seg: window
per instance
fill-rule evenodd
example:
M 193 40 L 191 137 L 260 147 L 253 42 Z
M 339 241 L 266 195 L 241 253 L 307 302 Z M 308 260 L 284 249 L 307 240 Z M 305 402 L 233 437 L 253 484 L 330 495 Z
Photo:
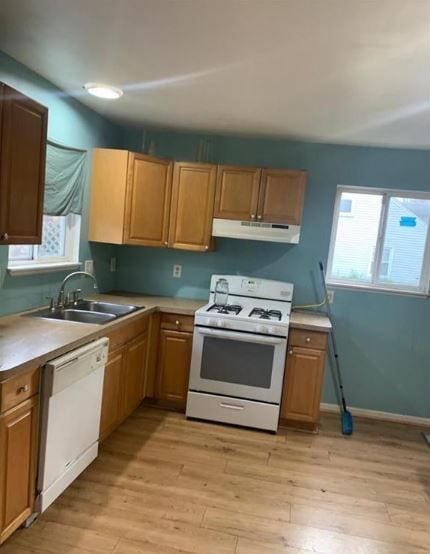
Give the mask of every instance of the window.
M 80 221 L 81 217 L 74 214 L 70 214 L 66 216 L 53 216 L 43 215 L 42 245 L 14 245 L 9 247 L 9 260 L 8 267 L 11 272 L 25 272 L 25 270 L 60 267 L 69 264 L 77 264 L 79 256 Z
M 429 226 L 430 220 L 430 193 L 411 192 L 386 189 L 376 189 L 339 186 L 337 191 L 327 273 L 327 282 L 333 285 L 359 287 L 378 290 L 427 294 L 429 288 L 430 260 Z

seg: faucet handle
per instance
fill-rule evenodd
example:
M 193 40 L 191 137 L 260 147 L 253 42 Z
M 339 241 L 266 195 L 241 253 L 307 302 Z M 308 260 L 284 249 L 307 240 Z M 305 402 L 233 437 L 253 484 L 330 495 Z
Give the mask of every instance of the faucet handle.
M 48 301 L 49 299 L 49 309 L 50 311 L 54 311 L 55 309 L 54 300 L 53 296 L 47 296 L 45 297 Z
M 81 300 L 81 294 L 82 290 L 81 289 L 77 289 L 72 292 L 73 305 L 74 304 L 76 305 L 79 300 Z

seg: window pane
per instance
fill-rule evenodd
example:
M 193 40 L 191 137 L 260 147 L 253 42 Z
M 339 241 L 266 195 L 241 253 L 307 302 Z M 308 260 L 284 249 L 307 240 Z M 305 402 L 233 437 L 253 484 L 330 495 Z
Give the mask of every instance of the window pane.
M 33 260 L 33 246 L 29 245 L 15 245 L 9 247 L 9 260 L 15 261 L 22 260 L 22 261 L 27 260 Z
M 379 274 L 379 281 L 385 284 L 403 285 L 416 287 L 420 285 L 421 276 L 426 243 L 428 225 L 430 218 L 430 200 L 392 197 L 389 203 L 384 245 L 384 253 Z M 388 259 L 386 252 L 390 252 Z
M 39 248 L 39 257 L 60 257 L 65 255 L 65 243 L 66 221 L 66 216 L 49 216 L 45 215 L 43 219 L 42 244 Z
M 339 217 L 336 235 L 331 272 L 331 277 L 335 279 L 342 279 L 366 282 L 371 281 L 371 270 L 378 234 L 382 202 L 382 195 L 345 192 L 342 192 L 340 205 L 346 200 L 350 200 L 355 210 L 346 217 Z
M 352 199 L 348 198 L 342 198 L 340 204 L 340 212 L 343 213 L 351 213 L 352 209 Z

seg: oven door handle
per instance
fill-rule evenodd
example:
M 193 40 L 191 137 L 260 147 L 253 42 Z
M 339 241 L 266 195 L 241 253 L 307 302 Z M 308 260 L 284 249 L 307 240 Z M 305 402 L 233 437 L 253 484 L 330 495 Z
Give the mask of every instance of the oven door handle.
M 244 342 L 263 344 L 276 345 L 286 343 L 286 338 L 276 338 L 274 337 L 261 335 L 240 333 L 232 331 L 222 331 L 213 329 L 201 328 L 197 328 L 200 335 L 211 337 L 221 338 L 229 340 L 238 340 Z

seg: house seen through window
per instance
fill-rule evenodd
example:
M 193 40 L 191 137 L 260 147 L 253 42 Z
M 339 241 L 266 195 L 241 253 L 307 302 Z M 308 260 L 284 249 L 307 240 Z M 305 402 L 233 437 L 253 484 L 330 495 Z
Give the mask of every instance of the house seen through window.
M 14 245 L 9 247 L 9 267 L 29 265 L 33 266 L 49 264 L 73 263 L 78 261 L 78 256 L 80 229 L 80 216 L 74 214 L 70 214 L 66 216 L 56 216 L 44 215 L 43 220 L 42 241 L 41 245 Z
M 384 189 L 375 189 L 339 186 L 337 192 L 327 275 L 328 282 L 333 285 L 344 285 L 416 293 L 427 293 L 429 286 L 429 250 L 430 194 Z

